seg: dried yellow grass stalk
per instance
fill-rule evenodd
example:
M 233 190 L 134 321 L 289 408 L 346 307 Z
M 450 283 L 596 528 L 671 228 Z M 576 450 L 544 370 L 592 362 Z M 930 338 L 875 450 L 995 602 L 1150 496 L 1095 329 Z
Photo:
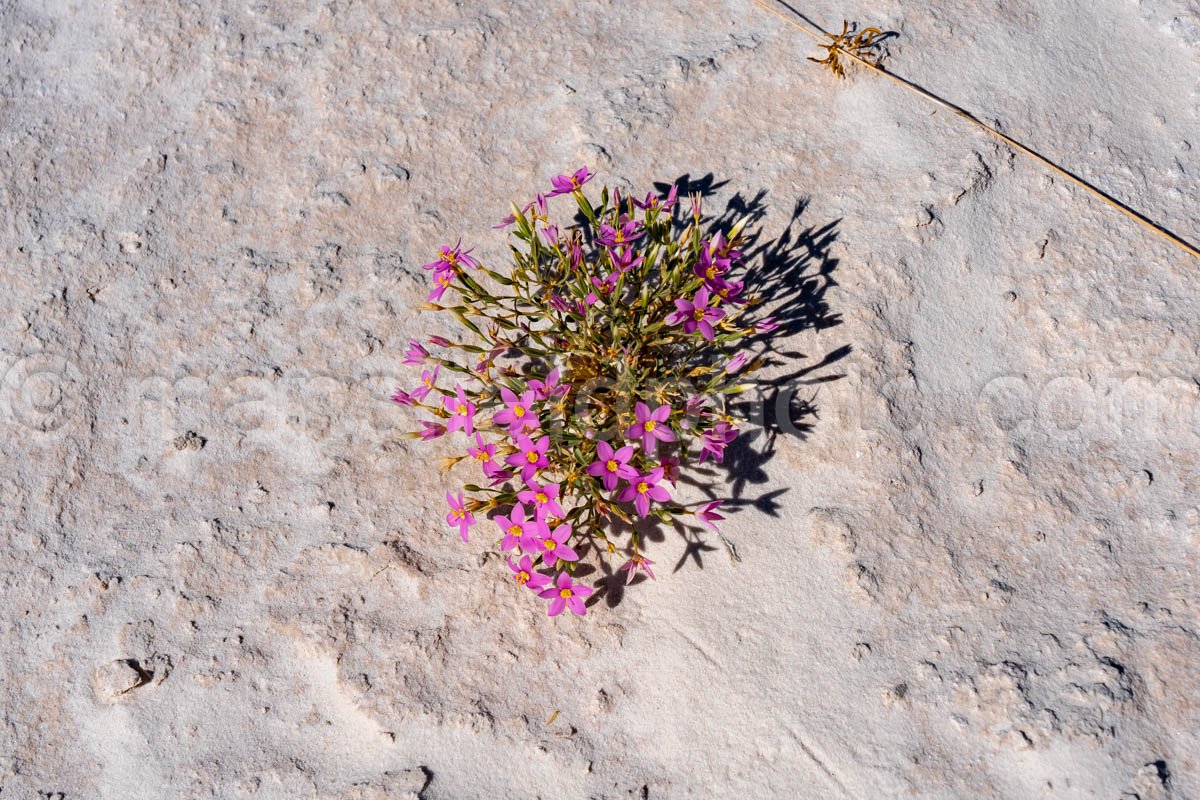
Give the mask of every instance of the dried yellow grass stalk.
M 930 101 L 948 110 L 1022 153 L 1027 155 L 1163 238 L 1200 259 L 1199 249 L 1114 197 L 1056 164 L 1036 151 L 984 122 L 966 110 L 887 70 L 877 62 L 872 51 L 884 34 L 879 28 L 869 27 L 859 32 L 848 22 L 844 22 L 842 33 L 838 35 L 828 34 L 785 14 L 761 0 L 752 0 L 756 4 L 812 38 L 827 52 L 824 59 L 808 58 L 830 69 L 839 78 L 846 78 L 843 56 L 856 62 Z

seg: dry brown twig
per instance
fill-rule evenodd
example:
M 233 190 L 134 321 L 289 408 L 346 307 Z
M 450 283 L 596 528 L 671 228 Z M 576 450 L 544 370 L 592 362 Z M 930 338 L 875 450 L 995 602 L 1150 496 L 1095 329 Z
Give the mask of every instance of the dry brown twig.
M 837 77 L 846 78 L 845 70 L 839 55 L 843 53 L 859 61 L 865 61 L 884 33 L 880 28 L 870 27 L 856 33 L 855 26 L 844 20 L 842 33 L 837 35 L 827 33 L 823 35 L 830 39 L 831 43 L 818 45 L 828 52 L 824 59 L 808 57 L 810 61 L 827 66 Z
M 786 15 L 763 0 L 751 1 L 817 41 L 819 46 L 826 51 L 825 59 L 807 58 L 811 61 L 827 67 L 839 78 L 846 78 L 842 55 L 889 79 L 906 89 L 946 109 L 1022 153 L 1036 160 L 1060 176 L 1073 183 L 1171 243 L 1200 259 L 1200 249 L 1155 222 L 1126 204 L 1060 166 L 1031 148 L 984 122 L 968 111 L 934 94 L 921 86 L 891 72 L 879 64 L 873 51 L 884 35 L 881 29 L 871 26 L 857 33 L 850 22 L 844 22 L 842 34 L 837 35 L 826 33 Z

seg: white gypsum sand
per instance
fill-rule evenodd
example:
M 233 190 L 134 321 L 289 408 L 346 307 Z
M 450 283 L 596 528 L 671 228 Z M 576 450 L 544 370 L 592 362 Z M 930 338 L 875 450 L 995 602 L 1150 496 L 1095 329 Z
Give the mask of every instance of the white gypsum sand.
M 130 3 L 6 5 L 0 12 L 4 43 L 0 408 L 2 553 L 0 795 L 22 798 L 707 798 L 1191 798 L 1200 796 L 1200 661 L 1196 260 L 948 114 L 853 66 L 846 82 L 805 60 L 814 48 L 750 2 L 586 3 Z M 415 310 L 428 288 L 420 263 L 460 234 L 489 263 L 504 263 L 505 238 L 489 226 L 558 173 L 585 164 L 627 188 L 712 174 L 711 214 L 762 192 L 761 239 L 788 278 L 776 294 L 840 324 L 802 329 L 780 344 L 816 412 L 805 435 L 751 436 L 729 488 L 748 504 L 721 527 L 741 561 L 713 534 L 693 546 L 671 532 L 650 550 L 660 575 L 579 618 L 553 620 L 514 588 L 483 535 L 465 546 L 445 524 L 434 450 L 398 437 L 414 420 L 386 397 L 417 374 L 400 364 L 408 338 L 447 333 L 440 318 Z M 972 110 L 1193 242 L 1200 238 L 1200 11 L 1193 0 L 920 3 L 813 0 L 797 7 L 831 29 L 847 18 L 893 31 L 886 63 L 911 80 Z

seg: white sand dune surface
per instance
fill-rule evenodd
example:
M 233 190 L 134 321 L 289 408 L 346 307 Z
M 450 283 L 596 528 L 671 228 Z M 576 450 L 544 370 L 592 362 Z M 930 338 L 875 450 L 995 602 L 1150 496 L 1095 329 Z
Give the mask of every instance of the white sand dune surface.
M 852 64 L 844 81 L 809 60 L 815 44 L 747 0 L 416 2 L 305 0 L 193 2 L 21 0 L 0 5 L 0 245 L 4 282 L 0 304 L 0 797 L 64 800 L 603 798 L 1047 800 L 1187 800 L 1200 794 L 1200 261 L 954 115 Z M 703 191 L 710 216 L 755 210 L 749 268 L 773 277 L 766 301 L 798 321 L 774 345 L 785 356 L 763 378 L 792 416 L 748 431 L 709 488 L 733 507 L 718 536 L 667 533 L 648 547 L 658 578 L 604 594 L 583 617 L 553 618 L 514 587 L 488 536 L 464 544 L 445 523 L 443 493 L 463 480 L 437 471 L 441 448 L 403 438 L 417 417 L 387 398 L 416 374 L 402 363 L 409 340 L 448 332 L 441 317 L 421 312 L 434 248 L 461 239 L 489 264 L 506 263 L 503 215 L 579 165 L 639 197 L 659 182 Z M 974 113 L 1191 242 L 1200 241 L 1200 6 L 1193 0 L 810 0 L 792 6 L 829 30 L 847 19 L 888 32 L 880 54 L 886 68 Z

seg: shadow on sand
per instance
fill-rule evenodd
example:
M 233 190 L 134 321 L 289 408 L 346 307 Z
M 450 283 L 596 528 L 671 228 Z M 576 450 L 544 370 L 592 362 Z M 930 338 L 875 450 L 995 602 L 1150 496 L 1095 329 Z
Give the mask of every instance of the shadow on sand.
M 679 482 L 698 488 L 708 499 L 718 499 L 718 488 L 731 487 L 720 509 L 722 513 L 737 513 L 747 507 L 777 518 L 780 498 L 787 487 L 755 495 L 754 487 L 768 483 L 767 469 L 780 435 L 806 438 L 818 419 L 818 385 L 844 377 L 828 369 L 853 350 L 847 343 L 823 355 L 814 363 L 802 363 L 810 357 L 794 348 L 796 335 L 811 330 L 822 330 L 839 325 L 842 318 L 831 310 L 826 296 L 837 284 L 833 276 L 839 262 L 830 256 L 840 219 L 819 226 L 803 224 L 802 219 L 810 203 L 807 197 L 796 202 L 784 232 L 769 241 L 755 227 L 767 214 L 765 188 L 748 199 L 739 192 L 730 199 L 722 213 L 706 222 L 707 235 L 729 230 L 737 220 L 749 216 L 748 235 L 743 243 L 745 296 L 762 298 L 755 319 L 773 315 L 779 328 L 747 338 L 744 348 L 763 362 L 756 387 L 728 410 L 750 422 L 727 448 L 723 462 L 686 467 Z M 677 572 L 690 562 L 703 569 L 705 554 L 720 549 L 706 540 L 704 530 L 675 521 L 673 527 L 688 542 L 684 554 L 672 569 Z M 654 184 L 663 195 L 676 184 L 682 206 L 690 193 L 709 198 L 729 182 L 716 180 L 711 173 L 696 180 L 685 174 L 672 183 Z M 603 574 L 595 584 L 608 606 L 616 606 L 624 597 L 626 573 L 614 570 L 601 558 Z M 656 520 L 645 520 L 635 527 L 642 538 L 660 542 L 666 537 Z M 720 533 L 715 533 L 734 560 L 741 560 L 735 545 Z M 639 575 L 630 585 L 647 580 Z

